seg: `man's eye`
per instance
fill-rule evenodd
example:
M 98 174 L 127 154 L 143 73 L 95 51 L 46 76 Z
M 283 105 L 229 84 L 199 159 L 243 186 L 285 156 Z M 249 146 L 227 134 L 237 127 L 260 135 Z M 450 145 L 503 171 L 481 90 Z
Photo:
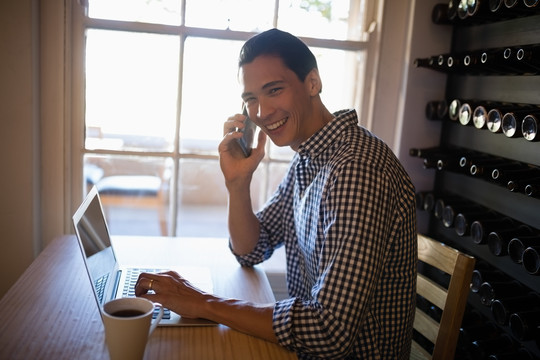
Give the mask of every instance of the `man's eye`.
M 271 88 L 269 92 L 270 94 L 274 94 L 278 93 L 283 89 L 279 87 L 275 87 L 277 88 Z

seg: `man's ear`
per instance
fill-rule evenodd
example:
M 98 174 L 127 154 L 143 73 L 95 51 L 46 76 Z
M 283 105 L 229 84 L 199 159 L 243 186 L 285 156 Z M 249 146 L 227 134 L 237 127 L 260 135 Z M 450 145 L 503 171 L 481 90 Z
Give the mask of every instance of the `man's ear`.
M 322 84 L 321 79 L 319 75 L 318 69 L 314 68 L 307 75 L 305 80 L 305 84 L 310 95 L 311 96 L 315 96 L 321 93 L 322 89 Z

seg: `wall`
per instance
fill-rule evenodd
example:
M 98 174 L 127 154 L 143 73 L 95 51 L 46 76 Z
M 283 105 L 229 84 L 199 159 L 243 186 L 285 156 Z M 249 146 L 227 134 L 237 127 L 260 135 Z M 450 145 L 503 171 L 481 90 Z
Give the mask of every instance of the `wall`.
M 428 70 L 416 68 L 413 63 L 415 58 L 426 57 L 434 53 L 443 53 L 449 50 L 452 33 L 451 27 L 442 27 L 433 24 L 429 16 L 433 7 L 440 0 L 414 0 L 410 1 L 386 0 L 383 15 L 384 20 L 382 32 L 379 70 L 377 78 L 372 127 L 373 132 L 387 142 L 402 162 L 418 190 L 433 189 L 434 174 L 423 171 L 418 166 L 418 161 L 408 155 L 410 148 L 435 146 L 440 140 L 440 123 L 426 121 L 425 106 L 428 101 L 442 99 L 444 95 L 446 77 Z M 427 232 L 428 217 L 419 212 L 418 220 L 420 232 Z
M 0 296 L 4 294 L 31 262 L 34 256 L 39 220 L 37 199 L 39 183 L 39 140 L 37 84 L 36 55 L 37 50 L 35 20 L 37 13 L 36 2 L 31 0 L 0 1 L 0 76 L 1 80 L 0 85 L 0 156 L 2 167 L 0 179 L 0 232 L 0 272 L 2 276 L 0 283 Z

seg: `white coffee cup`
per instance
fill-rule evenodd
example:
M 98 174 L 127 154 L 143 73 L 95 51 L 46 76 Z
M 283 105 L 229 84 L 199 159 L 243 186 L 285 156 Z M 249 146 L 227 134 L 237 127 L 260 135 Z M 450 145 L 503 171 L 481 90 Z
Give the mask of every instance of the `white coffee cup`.
M 108 302 L 103 306 L 102 313 L 102 317 L 105 329 L 105 337 L 111 360 L 128 360 L 143 359 L 146 345 L 148 338 L 157 326 L 163 315 L 163 308 L 160 304 L 156 304 L 144 298 L 119 298 Z M 152 323 L 152 317 L 155 305 L 159 306 L 159 312 L 157 317 Z

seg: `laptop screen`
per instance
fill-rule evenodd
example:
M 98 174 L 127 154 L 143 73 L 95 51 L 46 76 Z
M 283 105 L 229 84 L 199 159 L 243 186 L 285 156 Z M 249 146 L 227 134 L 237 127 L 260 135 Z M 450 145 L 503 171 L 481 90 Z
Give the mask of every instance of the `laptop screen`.
M 78 211 L 74 217 L 74 225 L 83 245 L 87 257 L 92 255 L 111 246 L 109 233 L 97 192 L 94 187 L 90 192 Z
M 93 187 L 73 217 L 73 224 L 78 238 L 81 244 L 86 260 L 87 268 L 97 293 L 100 302 L 102 301 L 100 285 L 115 267 L 116 263 L 116 259 L 111 244 L 110 237 L 97 189 Z

